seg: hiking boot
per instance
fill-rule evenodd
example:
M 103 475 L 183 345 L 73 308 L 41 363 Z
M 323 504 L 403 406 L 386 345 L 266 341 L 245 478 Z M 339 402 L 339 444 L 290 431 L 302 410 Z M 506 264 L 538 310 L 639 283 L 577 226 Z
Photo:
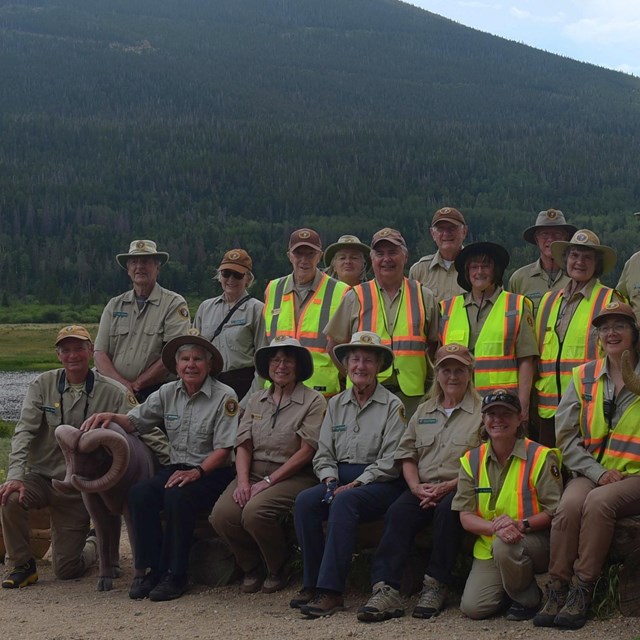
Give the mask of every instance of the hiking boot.
M 167 572 L 161 579 L 155 587 L 149 592 L 149 599 L 152 601 L 168 601 L 176 599 L 182 596 L 187 591 L 188 581 L 185 575 L 183 578 Z
M 283 569 L 277 572 L 270 572 L 267 576 L 262 585 L 262 592 L 268 594 L 274 593 L 285 588 L 288 584 L 290 578 L 289 573 Z
M 545 596 L 546 600 L 543 606 L 533 619 L 534 626 L 543 627 L 555 627 L 554 620 L 566 602 L 568 591 L 568 585 L 560 580 L 551 578 L 544 584 Z
M 263 572 L 259 568 L 246 572 L 244 575 L 242 585 L 242 593 L 255 593 L 260 591 L 263 581 Z
M 19 566 L 14 567 L 4 580 L 1 587 L 9 589 L 20 588 L 36 583 L 38 580 L 38 575 L 34 558 L 30 558 L 27 562 Z
M 510 621 L 522 621 L 531 620 L 537 613 L 538 607 L 527 607 L 513 600 L 506 613 L 506 619 Z
M 381 581 L 373 585 L 373 592 L 367 603 L 359 608 L 357 612 L 357 619 L 364 622 L 376 622 L 404 616 L 404 606 L 398 590 L 388 585 Z
M 290 601 L 290 607 L 298 609 L 305 605 L 309 604 L 315 597 L 315 590 L 307 587 L 303 587 L 298 593 L 295 598 Z
M 443 610 L 448 592 L 448 587 L 443 583 L 425 574 L 423 582 L 423 588 L 417 604 L 412 614 L 413 618 L 418 618 L 427 619 L 436 616 Z
M 574 575 L 571 580 L 566 601 L 564 605 L 554 620 L 554 625 L 572 629 L 579 629 L 586 623 L 588 610 L 591 603 L 594 587 L 594 583 L 588 583 L 584 582 Z
M 305 615 L 313 617 L 317 617 L 330 616 L 337 612 L 345 609 L 344 604 L 344 599 L 342 594 L 333 592 L 323 592 L 317 594 L 308 604 L 300 606 L 300 611 Z
M 129 596 L 131 599 L 138 600 L 148 598 L 150 593 L 158 583 L 159 580 L 155 574 L 147 573 L 145 576 L 134 577 L 129 590 Z

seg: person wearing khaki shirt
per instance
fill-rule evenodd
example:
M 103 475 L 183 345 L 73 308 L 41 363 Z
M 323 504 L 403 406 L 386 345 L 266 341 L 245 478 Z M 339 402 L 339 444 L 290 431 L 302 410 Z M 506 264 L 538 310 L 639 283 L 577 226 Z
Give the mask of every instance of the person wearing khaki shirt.
M 429 399 L 419 407 L 412 417 L 395 453 L 395 459 L 402 462 L 404 477 L 408 487 L 385 513 L 385 529 L 373 559 L 372 576 L 373 593 L 368 602 L 358 610 L 358 620 L 374 622 L 404 615 L 404 605 L 399 593 L 403 575 L 415 535 L 426 526 L 432 524 L 432 546 L 424 581 L 424 589 L 412 616 L 419 618 L 429 618 L 438 614 L 444 606 L 458 552 L 461 529 L 458 514 L 450 509 L 456 487 L 461 456 L 478 442 L 481 400 L 473 387 L 473 358 L 469 350 L 462 345 L 450 344 L 437 350 L 435 366 L 435 383 Z
M 637 319 L 640 323 L 640 252 L 636 252 L 626 261 L 616 287 L 617 291 L 628 299 L 630 304 L 634 310 Z
M 431 290 L 437 302 L 464 293 L 457 281 L 457 271 L 455 265 L 455 259 L 462 248 L 468 229 L 462 213 L 453 207 L 443 207 L 435 212 L 431 222 L 430 233 L 437 247 L 436 253 L 424 256 L 412 266 L 409 272 L 409 277 L 418 281 Z
M 517 269 L 511 276 L 507 287 L 508 291 L 527 296 L 533 304 L 533 314 L 535 315 L 543 295 L 550 290 L 558 290 L 566 286 L 570 279 L 563 270 L 561 265 L 555 262 L 551 253 L 551 244 L 555 241 L 566 241 L 578 230 L 575 226 L 566 223 L 564 215 L 560 210 L 549 209 L 538 214 L 535 225 L 527 228 L 523 233 L 523 237 L 526 242 L 537 246 L 539 253 L 539 258 L 534 262 Z
M 319 432 L 327 403 L 320 393 L 302 384 L 313 372 L 312 356 L 296 339 L 281 337 L 256 352 L 256 367 L 261 377 L 272 382 L 271 388 L 251 394 L 236 437 L 236 462 L 237 480 L 231 483 L 216 504 L 209 519 L 217 533 L 228 544 L 244 574 L 242 591 L 250 594 L 261 589 L 265 593 L 273 593 L 286 587 L 290 577 L 286 568 L 290 547 L 283 524 L 299 492 L 317 483 L 310 464 L 316 451 Z M 263 561 L 267 569 L 266 580 L 262 568 Z
M 29 541 L 28 511 L 49 506 L 51 516 L 52 554 L 53 571 L 58 579 L 78 578 L 96 561 L 95 537 L 88 540 L 89 518 L 80 494 L 60 494 L 52 488 L 52 479 L 63 480 L 66 470 L 65 459 L 54 435 L 55 428 L 63 423 L 79 428 L 87 415 L 95 411 L 127 411 L 137 404 L 135 398 L 122 385 L 90 369 L 92 350 L 91 336 L 84 327 L 73 325 L 60 330 L 56 342 L 56 353 L 64 368 L 44 372 L 29 384 L 12 440 L 6 483 L 0 485 L 0 516 L 5 545 L 13 567 L 2 586 L 6 588 L 22 587 L 37 582 L 38 576 Z
M 378 335 L 365 331 L 354 333 L 349 344 L 336 346 L 334 354 L 346 369 L 353 387 L 330 399 L 320 432 L 318 450 L 313 460 L 314 471 L 321 483 L 300 493 L 295 500 L 294 522 L 303 557 L 303 591 L 290 605 L 299 608 L 303 614 L 315 617 L 330 615 L 344 607 L 343 592 L 355 545 L 358 523 L 379 519 L 404 489 L 394 454 L 406 426 L 403 403 L 376 381 L 377 373 L 393 364 L 393 353 L 389 347 L 383 346 Z M 327 524 L 326 544 L 323 529 L 325 520 Z
M 157 251 L 155 242 L 148 240 L 133 240 L 128 254 L 117 254 L 116 259 L 122 268 L 126 269 L 133 284 L 133 289 L 111 299 L 107 304 L 102 314 L 95 345 L 95 360 L 98 371 L 118 381 L 135 393 L 139 401 L 143 401 L 153 391 L 170 378 L 169 373 L 162 363 L 161 352 L 164 345 L 175 337 L 185 334 L 190 326 L 189 310 L 183 297 L 160 286 L 157 281 L 161 266 L 168 261 L 169 255 L 165 252 Z

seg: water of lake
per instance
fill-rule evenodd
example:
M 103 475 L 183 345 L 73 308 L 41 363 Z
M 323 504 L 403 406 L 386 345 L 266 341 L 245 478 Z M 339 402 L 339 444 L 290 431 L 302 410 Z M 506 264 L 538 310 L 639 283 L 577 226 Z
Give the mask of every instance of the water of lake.
M 18 419 L 28 384 L 38 375 L 38 372 L 0 372 L 0 417 L 5 420 L 10 420 L 14 421 Z

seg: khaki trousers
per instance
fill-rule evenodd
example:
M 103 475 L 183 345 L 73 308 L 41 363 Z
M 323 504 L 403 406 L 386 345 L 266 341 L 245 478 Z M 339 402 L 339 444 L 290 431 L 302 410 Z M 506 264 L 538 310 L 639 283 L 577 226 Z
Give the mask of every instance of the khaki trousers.
M 283 522 L 287 514 L 291 511 L 296 497 L 301 491 L 317 484 L 318 480 L 309 470 L 295 475 L 271 486 L 254 497 L 242 509 L 233 501 L 233 492 L 237 486 L 237 479 L 231 483 L 215 504 L 209 519 L 215 530 L 231 549 L 239 566 L 245 573 L 257 568 L 264 561 L 270 574 L 279 571 L 288 559 L 289 549 Z M 267 466 L 260 462 L 262 474 L 250 473 L 250 483 L 254 484 L 281 465 L 277 464 Z
M 528 608 L 538 607 L 540 600 L 540 593 L 535 580 L 535 573 L 544 573 L 547 569 L 549 554 L 549 531 L 526 534 L 521 542 L 513 544 L 506 544 L 498 538 L 494 540 L 492 550 L 493 558 L 486 560 L 474 558 L 472 568 L 464 589 L 460 607 L 464 614 L 473 619 L 484 619 L 498 612 L 505 605 L 505 595 L 512 600 Z
M 595 582 L 599 576 L 609 551 L 617 519 L 626 516 L 640 514 L 640 476 L 629 476 L 620 481 L 600 486 L 585 477 L 578 477 L 569 482 L 562 496 L 558 510 L 552 522 L 551 533 L 551 555 L 549 569 L 551 576 L 567 583 L 574 574 L 587 583 Z
M 49 479 L 37 474 L 30 473 L 24 478 L 25 494 L 23 505 L 19 502 L 17 492 L 10 494 L 7 504 L 0 508 L 0 517 L 7 554 L 13 566 L 18 566 L 27 562 L 32 557 L 28 519 L 28 510 L 49 507 L 51 516 L 52 562 L 55 575 L 59 579 L 71 579 L 79 577 L 96 562 L 96 546 L 94 542 L 86 543 L 86 537 L 89 530 L 89 516 L 79 493 L 69 494 L 60 494 L 54 490 Z

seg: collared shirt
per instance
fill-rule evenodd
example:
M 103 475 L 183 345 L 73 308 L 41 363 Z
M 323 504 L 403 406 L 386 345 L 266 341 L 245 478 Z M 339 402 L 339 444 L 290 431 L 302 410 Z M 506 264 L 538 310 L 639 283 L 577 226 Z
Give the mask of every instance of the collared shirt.
M 553 516 L 557 509 L 563 488 L 558 459 L 552 450 L 547 456 L 540 472 L 536 486 L 536 493 L 541 511 Z M 510 467 L 511 462 L 515 457 L 526 461 L 526 451 L 524 439 L 517 439 L 512 452 L 509 458 L 504 466 L 500 465 L 489 443 L 486 456 L 486 466 L 489 483 L 492 489 L 492 496 L 488 507 L 493 508 L 502 488 Z M 474 478 L 468 475 L 466 471 L 461 466 L 458 478 L 458 488 L 451 507 L 453 511 L 476 513 L 478 503 Z M 518 514 L 506 514 L 516 518 Z
M 273 397 L 273 387 L 252 394 L 240 423 L 235 444 L 236 448 L 248 440 L 252 441 L 252 460 L 283 464 L 300 449 L 301 441 L 305 442 L 317 451 L 319 434 L 326 407 L 326 401 L 320 393 L 307 387 L 300 381 L 295 387 L 290 397 L 285 399 L 278 407 Z
M 323 332 L 338 342 L 344 343 L 349 341 L 353 333 L 358 331 L 360 312 L 360 302 L 354 290 L 349 290 L 345 295 L 340 305 L 325 327 Z M 429 343 L 436 344 L 438 337 L 438 328 L 437 324 L 438 310 L 434 297 L 430 289 L 423 285 L 421 289 L 425 310 L 425 319 L 424 330 Z M 389 324 L 388 328 L 389 334 L 393 335 L 394 328 L 403 289 L 402 284 L 393 299 L 378 285 L 381 297 L 384 304 L 386 317 Z
M 457 282 L 457 272 L 453 261 L 448 267 L 438 249 L 437 253 L 424 256 L 410 268 L 409 274 L 409 278 L 417 280 L 423 285 L 431 290 L 435 298 L 436 303 L 464 293 L 465 291 Z
M 78 396 L 74 393 L 70 384 L 66 381 L 62 395 L 58 386 L 64 369 L 57 369 L 42 373 L 29 384 L 11 444 L 11 451 L 7 476 L 7 480 L 22 480 L 29 471 L 51 479 L 64 479 L 66 467 L 64 457 L 54 436 L 55 428 L 63 423 L 79 428 L 84 420 L 94 413 L 103 412 L 125 413 L 137 404 L 135 397 L 120 383 L 95 371 L 93 388 L 88 394 L 85 386 Z
M 580 427 L 580 413 L 582 401 L 575 387 L 573 376 L 559 404 L 555 418 L 556 438 L 557 446 L 561 449 L 563 457 L 563 464 L 574 474 L 585 477 L 596 483 L 608 469 L 601 464 L 585 449 Z M 625 385 L 615 397 L 615 410 L 612 417 L 612 426 L 615 427 L 625 412 L 635 400 L 637 396 L 629 391 Z M 608 361 L 606 357 L 598 379 L 604 380 L 605 388 L 611 390 L 605 393 L 605 398 L 612 399 L 614 392 L 615 384 L 608 372 Z M 640 374 L 640 361 L 635 369 L 635 374 Z M 596 410 L 603 411 L 602 407 Z
M 173 338 L 186 334 L 190 326 L 190 318 L 187 304 L 182 296 L 166 289 L 156 283 L 142 310 L 138 309 L 134 291 L 130 290 L 110 300 L 103 311 L 95 343 L 95 350 L 105 352 L 111 359 L 116 370 L 127 380 L 134 380 L 160 358 L 163 346 Z
M 615 289 L 627 298 L 635 313 L 640 324 L 640 251 L 631 256 L 624 266 L 618 283 Z
M 536 315 L 542 296 L 550 290 L 558 290 L 569 285 L 570 279 L 562 269 L 559 269 L 555 277 L 551 279 L 550 275 L 544 270 L 540 258 L 534 262 L 518 269 L 514 272 L 509 280 L 507 290 L 511 292 L 527 296 L 532 301 L 533 307 L 533 314 Z
M 378 383 L 374 392 L 361 409 L 351 389 L 344 391 L 330 399 L 321 428 L 317 452 L 313 460 L 314 472 L 321 481 L 329 477 L 338 477 L 338 464 L 343 463 L 368 465 L 362 474 L 356 479 L 364 484 L 379 481 L 392 481 L 400 476 L 399 466 L 394 462 L 394 454 L 406 426 L 403 403 L 398 398 Z
M 464 305 L 467 312 L 470 330 L 468 347 L 472 352 L 475 347 L 479 334 L 497 299 L 502 291 L 502 287 L 497 287 L 490 297 L 484 299 L 481 308 L 474 300 L 471 292 L 464 293 Z M 516 358 L 522 358 L 539 355 L 538 347 L 535 333 L 533 317 L 527 304 L 525 303 L 523 317 L 520 323 L 520 329 L 516 338 Z
M 598 278 L 593 278 L 570 295 L 568 291 L 568 286 L 563 288 L 558 315 L 555 328 L 558 336 L 561 341 L 563 340 L 572 318 L 578 306 L 583 299 L 590 300 Z M 596 331 L 593 327 L 589 330 Z
M 212 342 L 222 355 L 224 363 L 223 372 L 254 366 L 253 359 L 256 350 L 267 344 L 263 314 L 264 303 L 254 298 L 250 298 L 239 306 L 225 324 L 218 336 Z M 235 303 L 231 304 L 226 302 L 223 295 L 203 301 L 197 310 L 194 320 L 194 327 L 198 329 L 204 338 L 211 340 L 216 330 Z
M 324 275 L 318 268 L 316 271 L 314 278 L 311 282 L 301 285 L 295 283 L 293 275 L 285 284 L 283 291 L 283 295 L 289 294 L 293 293 L 293 297 L 296 323 L 297 325 L 301 310 L 304 304 L 315 292 L 318 288 Z
M 479 430 L 481 423 L 481 398 L 468 389 L 461 402 L 448 417 L 441 404 L 440 399 L 432 398 L 421 404 L 410 420 L 407 428 L 401 439 L 394 456 L 396 460 L 410 459 L 417 463 L 420 482 L 439 483 L 457 478 L 460 465 L 460 457 L 469 449 L 479 445 Z
M 234 447 L 238 425 L 238 406 L 236 394 L 230 387 L 208 376 L 199 390 L 190 397 L 185 390 L 181 380 L 168 383 L 149 396 L 145 402 L 129 411 L 128 415 L 135 428 L 141 433 L 146 433 L 164 422 L 169 442 L 171 464 L 186 464 L 194 466 L 200 464 L 214 451 L 221 449 L 230 449 Z

